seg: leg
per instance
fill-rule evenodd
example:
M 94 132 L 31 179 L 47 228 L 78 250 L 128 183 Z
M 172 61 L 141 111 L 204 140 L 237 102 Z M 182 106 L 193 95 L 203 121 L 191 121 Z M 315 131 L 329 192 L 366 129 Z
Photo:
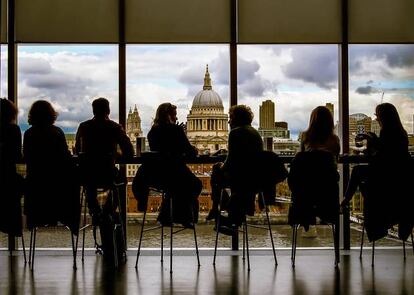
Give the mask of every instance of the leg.
M 368 170 L 368 166 L 364 165 L 358 165 L 354 167 L 353 167 L 351 175 L 346 191 L 344 195 L 344 200 L 351 200 L 357 189 L 360 184 L 365 181 L 368 173 L 367 168 Z
M 196 222 L 194 217 L 194 213 L 193 206 L 191 206 L 191 210 L 193 226 L 194 241 L 195 241 L 196 253 L 198 265 L 199 267 L 200 265 L 199 252 L 198 247 L 196 231 L 195 224 Z

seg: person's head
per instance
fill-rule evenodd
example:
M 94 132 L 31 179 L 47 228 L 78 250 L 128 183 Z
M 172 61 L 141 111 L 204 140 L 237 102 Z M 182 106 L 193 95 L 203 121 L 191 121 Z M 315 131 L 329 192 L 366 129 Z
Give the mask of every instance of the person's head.
M 229 113 L 229 120 L 230 128 L 232 129 L 238 127 L 247 125 L 251 125 L 251 124 L 253 120 L 253 114 L 249 106 L 243 105 L 235 105 L 230 108 Z
M 33 126 L 40 125 L 53 125 L 57 118 L 57 113 L 49 102 L 44 100 L 39 100 L 35 102 L 34 102 L 31 107 L 29 111 L 28 118 L 28 123 Z
M 16 119 L 17 113 L 17 109 L 13 103 L 9 100 L 5 98 L 2 98 L 0 104 L 0 113 L 1 123 L 4 124 L 14 123 Z
M 323 106 L 318 106 L 313 110 L 311 114 L 308 128 L 305 132 L 305 140 L 308 142 L 323 142 L 331 136 L 334 132 L 334 124 L 332 115 L 329 109 Z
M 109 101 L 105 98 L 101 97 L 96 99 L 92 102 L 92 107 L 94 116 L 97 118 L 105 118 L 109 116 L 110 112 Z
M 384 103 L 377 105 L 377 106 L 375 110 L 375 114 L 377 117 L 378 122 L 381 128 L 381 129 L 394 130 L 404 130 L 398 113 L 395 107 L 395 106 L 390 103 Z
M 158 106 L 153 124 L 156 126 L 161 125 L 171 124 L 175 124 L 177 120 L 177 107 L 174 105 L 170 103 L 163 103 Z

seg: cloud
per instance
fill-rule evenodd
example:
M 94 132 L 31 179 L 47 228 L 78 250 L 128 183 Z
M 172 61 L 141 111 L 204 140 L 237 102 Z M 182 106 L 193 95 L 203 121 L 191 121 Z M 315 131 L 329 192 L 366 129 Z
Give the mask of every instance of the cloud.
M 371 86 L 361 86 L 363 87 L 359 87 L 354 91 L 357 93 L 366 95 L 370 94 L 374 92 L 376 92 L 375 88 L 374 88 Z
M 332 46 L 318 46 L 316 49 L 315 46 L 302 46 L 298 47 L 296 46 L 291 49 L 292 61 L 286 65 L 282 67 L 282 70 L 287 77 L 292 79 L 296 79 L 315 84 L 321 88 L 330 89 L 337 87 L 338 75 L 338 64 L 337 49 Z

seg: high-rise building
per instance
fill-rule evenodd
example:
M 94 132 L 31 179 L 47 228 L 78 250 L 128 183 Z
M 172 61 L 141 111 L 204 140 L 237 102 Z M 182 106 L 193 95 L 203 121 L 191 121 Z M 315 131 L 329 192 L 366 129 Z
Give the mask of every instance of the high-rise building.
M 275 127 L 275 104 L 270 100 L 265 100 L 259 108 L 259 129 L 274 129 Z
M 187 117 L 187 136 L 191 144 L 193 144 L 201 153 L 208 152 L 213 152 L 222 149 L 227 149 L 228 131 L 228 115 L 224 113 L 224 109 L 222 101 L 218 93 L 213 90 L 209 71 L 207 64 L 204 80 L 203 90 L 202 90 L 194 97 L 191 109 Z
M 265 100 L 259 108 L 259 127 L 258 131 L 260 135 L 264 138 L 290 138 L 290 131 L 288 130 L 288 126 L 287 122 L 275 122 L 275 103 L 270 100 Z

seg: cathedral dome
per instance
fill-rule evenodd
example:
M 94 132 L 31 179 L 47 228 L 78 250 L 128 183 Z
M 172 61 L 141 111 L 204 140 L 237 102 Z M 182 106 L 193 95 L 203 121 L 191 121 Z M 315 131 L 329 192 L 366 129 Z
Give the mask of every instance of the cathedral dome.
M 223 108 L 223 104 L 221 99 L 219 95 L 213 90 L 212 89 L 210 75 L 208 71 L 208 66 L 207 66 L 205 75 L 204 82 L 203 90 L 198 93 L 194 98 L 192 106 L 192 108 L 206 108 L 210 107 L 217 108 Z

